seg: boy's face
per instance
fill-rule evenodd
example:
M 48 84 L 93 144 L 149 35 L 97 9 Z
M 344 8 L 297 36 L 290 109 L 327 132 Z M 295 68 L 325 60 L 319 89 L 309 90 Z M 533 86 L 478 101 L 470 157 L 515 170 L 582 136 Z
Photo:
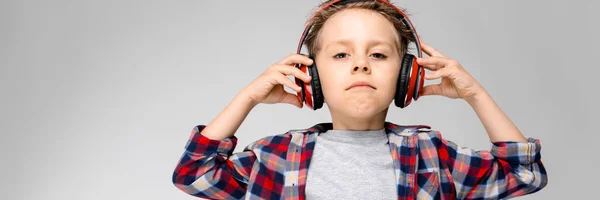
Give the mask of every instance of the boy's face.
M 376 12 L 362 9 L 348 9 L 339 12 L 330 17 L 326 22 L 319 37 L 320 50 L 315 57 L 325 100 L 333 116 L 358 119 L 371 119 L 379 115 L 385 115 L 388 107 L 394 98 L 400 65 L 400 58 L 397 47 L 398 36 L 391 22 Z M 359 81 L 366 82 L 373 87 L 354 87 L 349 89 L 350 86 Z

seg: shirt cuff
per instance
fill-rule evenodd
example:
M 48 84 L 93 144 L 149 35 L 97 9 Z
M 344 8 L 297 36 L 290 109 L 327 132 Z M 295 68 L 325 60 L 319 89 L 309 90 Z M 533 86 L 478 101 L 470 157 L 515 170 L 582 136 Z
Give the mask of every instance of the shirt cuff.
M 539 140 L 534 138 L 527 138 L 528 142 L 495 142 L 492 147 L 491 152 L 496 158 L 501 159 L 513 164 L 530 164 L 536 162 L 540 160 L 541 156 L 540 157 L 541 144 Z
M 237 137 L 233 136 L 226 138 L 222 140 L 214 140 L 207 137 L 201 134 L 202 130 L 207 126 L 205 125 L 196 125 L 193 129 L 186 145 L 186 151 L 191 153 L 198 154 L 205 156 L 212 156 L 216 153 L 224 157 L 227 157 L 232 154 L 235 147 L 237 143 Z

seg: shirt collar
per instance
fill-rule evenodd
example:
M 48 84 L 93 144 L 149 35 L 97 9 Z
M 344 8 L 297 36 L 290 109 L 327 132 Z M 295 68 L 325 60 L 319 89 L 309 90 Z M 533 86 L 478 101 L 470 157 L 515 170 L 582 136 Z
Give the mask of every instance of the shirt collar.
M 384 124 L 384 127 L 387 133 L 390 133 L 395 134 L 401 136 L 408 136 L 413 134 L 416 130 L 424 128 L 429 129 L 432 127 L 425 125 L 400 125 L 386 121 Z M 322 123 L 316 124 L 311 127 L 306 129 L 298 130 L 297 131 L 307 134 L 322 133 L 327 131 L 333 129 L 333 124 L 330 122 L 325 122 L 327 123 Z

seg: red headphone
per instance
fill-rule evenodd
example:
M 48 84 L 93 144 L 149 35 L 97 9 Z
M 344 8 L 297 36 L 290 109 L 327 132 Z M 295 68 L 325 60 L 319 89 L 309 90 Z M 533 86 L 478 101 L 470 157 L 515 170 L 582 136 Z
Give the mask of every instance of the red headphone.
M 411 99 L 417 100 L 422 95 L 424 80 L 424 68 L 417 64 L 416 57 L 410 53 L 405 53 L 402 59 L 395 96 L 395 106 L 402 108 L 407 106 L 411 103 Z M 313 54 L 308 56 L 313 60 L 313 64 L 309 66 L 299 64 L 295 65 L 302 71 L 313 78 L 309 82 L 305 82 L 295 77 L 296 84 L 303 89 L 297 93 L 298 99 L 311 109 L 316 110 L 322 107 L 324 102 L 324 97 L 322 91 L 316 64 Z M 311 27 L 309 24 L 318 13 L 333 5 L 343 5 L 348 3 L 372 1 L 374 0 L 334 0 L 323 7 L 313 15 L 306 25 L 297 48 L 297 54 L 300 54 L 302 46 Z M 419 58 L 423 57 L 420 45 L 420 40 L 416 31 L 406 14 L 386 0 L 376 0 L 391 6 L 396 9 L 397 13 L 396 17 L 402 21 L 411 31 L 415 40 Z

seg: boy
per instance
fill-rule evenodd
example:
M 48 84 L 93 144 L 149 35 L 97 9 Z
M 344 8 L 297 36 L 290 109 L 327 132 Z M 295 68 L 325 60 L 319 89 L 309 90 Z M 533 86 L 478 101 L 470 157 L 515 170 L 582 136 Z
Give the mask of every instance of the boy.
M 430 57 L 417 59 L 418 64 L 434 72 L 424 76 L 429 80 L 442 78 L 441 84 L 424 86 L 422 95 L 440 95 L 450 98 L 461 98 L 468 102 L 480 118 L 493 145 L 491 151 L 477 151 L 459 146 L 443 138 L 437 130 L 420 130 L 428 126 L 402 126 L 385 121 L 389 106 L 395 95 L 402 57 L 407 51 L 407 42 L 411 41 L 408 31 L 395 16 L 398 10 L 387 1 L 357 1 L 335 4 L 340 1 L 327 1 L 324 8 L 311 22 L 314 27 L 305 43 L 314 59 L 298 54 L 293 54 L 274 64 L 240 92 L 228 106 L 207 126 L 199 125 L 194 128 L 173 176 L 173 182 L 180 190 L 195 196 L 213 199 L 455 199 L 494 199 L 516 197 L 538 191 L 547 185 L 547 176 L 540 158 L 540 141 L 524 137 L 478 82 L 465 71 L 459 63 L 421 42 L 421 47 Z M 286 133 L 263 138 L 247 146 L 243 152 L 233 153 L 237 140 L 234 134 L 251 109 L 258 104 L 287 103 L 303 108 L 303 104 L 296 95 L 285 92 L 284 86 L 300 92 L 301 88 L 285 76 L 289 75 L 308 83 L 312 78 L 293 65 L 297 64 L 310 65 L 317 63 L 324 100 L 331 114 L 332 123 L 324 123 L 302 130 L 291 130 Z

